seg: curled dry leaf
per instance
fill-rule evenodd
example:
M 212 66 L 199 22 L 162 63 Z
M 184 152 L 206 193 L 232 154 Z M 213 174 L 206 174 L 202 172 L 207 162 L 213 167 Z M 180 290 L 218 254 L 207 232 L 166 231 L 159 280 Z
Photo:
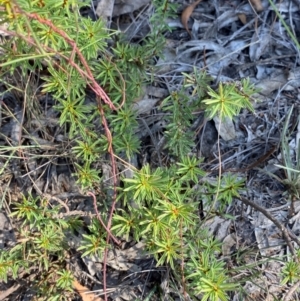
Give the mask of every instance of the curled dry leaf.
M 239 20 L 243 23 L 244 26 L 247 22 L 247 18 L 245 14 L 238 14 L 238 16 Z
M 187 32 L 191 35 L 191 32 L 189 31 L 188 24 L 187 24 L 189 19 L 195 8 L 202 0 L 197 0 L 197 1 L 185 8 L 182 13 L 181 17 L 181 21 L 183 25 Z
M 89 292 L 89 289 L 84 286 L 83 286 L 75 279 L 73 282 L 73 287 L 77 290 L 81 297 L 83 301 L 103 301 L 103 299 L 98 296 L 97 296 L 93 293 L 88 293 L 87 295 L 87 292 Z
M 259 12 L 263 11 L 263 7 L 261 1 L 262 0 L 250 0 L 250 1 L 254 7 L 257 12 Z
M 261 1 L 262 0 L 250 0 L 251 3 L 257 12 L 259 12 L 263 11 L 263 7 Z M 240 13 L 239 15 L 238 13 L 238 17 L 241 22 L 245 25 L 247 23 L 247 19 L 246 14 L 242 13 Z

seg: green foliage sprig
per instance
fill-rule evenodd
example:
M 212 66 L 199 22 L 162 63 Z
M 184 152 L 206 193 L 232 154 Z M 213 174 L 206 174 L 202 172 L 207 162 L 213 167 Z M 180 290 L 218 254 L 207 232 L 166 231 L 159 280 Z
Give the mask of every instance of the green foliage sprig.
M 238 115 L 241 109 L 246 108 L 251 112 L 254 112 L 253 106 L 250 101 L 250 96 L 257 92 L 254 87 L 250 83 L 249 79 L 242 79 L 240 87 L 235 83 L 228 83 L 224 84 L 219 82 L 219 87 L 217 91 L 215 91 L 209 87 L 207 92 L 210 98 L 202 100 L 206 107 L 206 113 L 210 119 L 215 116 L 219 116 L 223 121 L 225 117 L 232 119 L 233 117 Z
M 11 214 L 22 222 L 18 235 L 18 243 L 8 251 L 4 250 L 0 250 L 0 278 L 6 282 L 9 275 L 17 279 L 20 271 L 30 271 L 31 275 L 35 275 L 36 283 L 32 283 L 33 289 L 46 300 L 65 300 L 72 295 L 73 290 L 72 285 L 73 277 L 70 271 L 66 270 L 65 253 L 69 248 L 66 235 L 68 231 L 71 231 L 78 227 L 82 227 L 82 223 L 75 218 L 69 218 L 67 221 L 59 217 L 59 206 L 51 208 L 47 208 L 47 201 L 29 196 L 23 198 L 23 201 L 16 205 L 15 211 Z M 56 258 L 54 262 L 53 258 Z
M 140 142 L 135 134 L 138 128 L 137 115 L 132 109 L 133 102 L 140 94 L 145 84 L 153 81 L 152 72 L 156 56 L 161 56 L 165 42 L 164 33 L 170 30 L 164 21 L 176 13 L 176 5 L 167 0 L 153 2 L 155 12 L 150 19 L 151 32 L 139 43 L 129 43 L 124 36 L 115 32 L 109 32 L 101 20 L 94 21 L 80 17 L 79 9 L 86 5 L 85 1 L 58 1 L 0 0 L 5 9 L 0 11 L 1 21 L 9 23 L 9 30 L 12 34 L 8 44 L 2 46 L 4 53 L 0 62 L 2 79 L 19 69 L 22 75 L 46 69 L 46 74 L 42 78 L 42 93 L 49 93 L 56 101 L 55 108 L 59 114 L 61 126 L 72 142 L 70 149 L 79 184 L 86 190 L 103 185 L 99 164 L 107 159 L 107 154 L 131 160 L 140 150 Z M 184 86 L 178 91 L 174 91 L 162 102 L 161 107 L 166 114 L 167 125 L 164 134 L 166 138 L 166 148 L 175 159 L 173 163 L 155 168 L 146 163 L 140 170 L 134 170 L 132 178 L 122 178 L 118 198 L 121 207 L 114 213 L 112 230 L 115 235 L 144 241 L 148 252 L 154 256 L 158 265 L 169 264 L 175 274 L 179 273 L 188 280 L 183 284 L 204 300 L 229 300 L 228 291 L 237 288 L 229 279 L 227 270 L 221 258 L 220 244 L 203 229 L 198 214 L 199 202 L 205 198 L 204 191 L 208 197 L 218 194 L 218 204 L 221 212 L 243 188 L 243 180 L 228 175 L 220 179 L 221 186 L 200 184 L 199 180 L 206 175 L 201 166 L 202 160 L 192 155 L 195 144 L 191 126 L 199 109 L 205 110 L 209 119 L 217 116 L 233 118 L 244 108 L 254 111 L 249 99 L 254 91 L 248 80 L 244 80 L 239 88 L 235 83 L 221 84 L 216 92 L 208 85 L 211 80 L 206 74 L 195 69 L 193 73 L 185 74 Z M 28 196 L 14 208 L 13 216 L 22 222 L 21 240 L 9 251 L 0 251 L 0 278 L 7 281 L 8 274 L 16 278 L 21 268 L 28 269 L 28 261 L 39 267 L 37 284 L 38 293 L 45 300 L 62 300 L 70 295 L 72 275 L 66 268 L 65 254 L 68 250 L 66 233 L 82 226 L 81 221 L 69 218 L 65 220 L 58 218 L 60 207 L 49 207 L 46 201 Z M 79 249 L 83 256 L 105 253 L 109 245 L 106 230 L 97 219 L 93 219 Z M 103 101 L 89 101 L 86 96 L 88 90 L 100 97 Z M 105 195 L 102 200 L 105 206 L 111 199 L 111 195 Z M 109 224 L 109 214 L 104 214 L 103 219 Z M 113 46 L 108 47 L 108 39 Z
M 188 276 L 187 279 L 192 281 L 187 284 L 208 300 L 228 300 L 226 292 L 235 289 L 236 285 L 229 282 L 223 262 L 216 260 L 216 251 L 220 252 L 217 242 L 205 236 L 201 239 L 195 240 L 196 235 L 195 230 L 199 222 L 197 214 L 198 205 L 195 201 L 199 195 L 193 187 L 205 173 L 199 167 L 200 161 L 193 157 L 185 157 L 175 165 L 166 168 L 158 168 L 151 171 L 148 165 L 134 173 L 133 179 L 124 179 L 125 187 L 123 191 L 124 199 L 128 200 L 129 214 L 121 210 L 114 217 L 114 225 L 112 229 L 116 235 L 124 235 L 128 237 L 130 233 L 134 233 L 134 237 L 138 240 L 142 239 L 146 241 L 150 253 L 156 257 L 158 266 L 167 262 L 175 270 L 179 260 L 183 257 L 187 262 L 185 272 Z M 224 193 L 228 190 L 232 191 L 234 188 L 224 187 Z M 239 189 L 241 183 L 237 182 L 235 189 Z M 225 183 L 229 184 L 230 176 Z M 219 198 L 227 198 L 227 194 Z

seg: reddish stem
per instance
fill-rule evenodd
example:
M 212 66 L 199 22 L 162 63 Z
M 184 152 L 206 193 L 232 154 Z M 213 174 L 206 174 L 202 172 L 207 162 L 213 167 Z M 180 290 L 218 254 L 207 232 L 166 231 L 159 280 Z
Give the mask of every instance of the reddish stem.
M 114 237 L 110 230 L 104 223 L 98 211 L 97 206 L 97 202 L 95 194 L 91 192 L 88 192 L 87 195 L 92 196 L 93 200 L 94 207 L 95 209 L 96 215 L 101 224 L 113 240 L 117 245 L 120 245 L 121 243 L 115 236 Z
M 117 109 L 104 90 L 100 86 L 96 81 L 89 67 L 87 62 L 82 54 L 75 41 L 68 37 L 66 33 L 62 30 L 56 27 L 50 20 L 42 18 L 42 17 L 35 13 L 29 13 L 25 12 L 18 8 L 18 13 L 21 13 L 27 16 L 28 18 L 36 20 L 42 24 L 47 26 L 64 38 L 67 43 L 72 47 L 72 58 L 68 58 L 64 57 L 69 62 L 71 66 L 75 68 L 82 76 L 90 81 L 89 85 L 94 92 L 95 92 L 99 111 L 101 115 L 102 121 L 108 141 L 109 146 L 108 149 L 111 158 L 112 168 L 114 189 L 113 202 L 108 221 L 107 226 L 105 226 L 97 210 L 97 205 L 95 201 L 96 199 L 94 195 L 90 193 L 93 196 L 94 200 L 95 209 L 99 220 L 106 230 L 107 232 L 107 238 L 106 240 L 108 244 L 111 237 L 116 243 L 120 242 L 111 234 L 110 230 L 112 222 L 112 219 L 115 208 L 117 192 L 117 182 L 116 163 L 114 154 L 112 146 L 112 136 L 110 131 L 108 125 L 102 105 L 101 100 L 108 105 L 110 109 L 115 110 Z M 108 250 L 106 247 L 104 252 L 103 267 L 103 286 L 105 301 L 109 300 L 108 299 L 106 291 L 106 266 Z M 76 53 L 80 61 L 84 67 L 85 71 L 80 68 L 73 60 L 74 52 Z M 29 38 L 22 37 L 26 40 L 32 40 Z

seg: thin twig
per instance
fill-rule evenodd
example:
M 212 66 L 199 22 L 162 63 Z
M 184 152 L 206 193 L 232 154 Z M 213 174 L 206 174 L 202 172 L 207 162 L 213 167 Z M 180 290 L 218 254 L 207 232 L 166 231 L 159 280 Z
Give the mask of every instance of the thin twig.
M 279 222 L 276 218 L 274 218 L 272 214 L 269 213 L 266 209 L 251 201 L 241 196 L 239 196 L 238 199 L 244 203 L 244 204 L 249 205 L 254 208 L 260 212 L 275 224 L 277 227 L 282 233 L 282 235 L 286 242 L 295 260 L 298 261 L 294 248 L 292 245 L 291 236 L 295 242 L 300 246 L 300 243 L 298 239 L 296 241 L 294 238 L 285 226 Z
M 289 301 L 292 297 L 292 296 L 298 288 L 300 285 L 300 281 L 299 281 L 293 285 L 289 290 L 288 292 L 283 299 L 283 301 Z
M 44 19 L 41 16 L 37 15 L 39 14 L 22 12 L 23 13 L 31 19 L 32 19 L 36 20 L 42 24 L 49 26 L 52 30 L 62 36 L 68 44 L 72 47 L 73 51 L 75 51 L 80 61 L 83 65 L 91 82 L 90 86 L 92 89 L 111 109 L 116 110 L 116 108 L 106 93 L 100 86 L 96 81 L 93 75 L 91 70 L 88 65 L 87 62 L 84 57 L 80 50 L 77 46 L 76 42 L 67 36 L 67 34 L 62 30 L 56 27 L 50 20 Z M 70 64 L 72 64 L 74 60 L 69 60 Z
M 71 46 L 72 50 L 71 57 L 66 59 L 70 65 L 76 69 L 80 74 L 82 76 L 90 81 L 92 83 L 88 83 L 91 88 L 97 96 L 96 98 L 103 125 L 108 142 L 108 152 L 111 158 L 114 187 L 113 201 L 107 225 L 105 228 L 107 231 L 107 243 L 109 243 L 110 237 L 114 238 L 113 237 L 110 232 L 112 222 L 112 218 L 115 208 L 117 193 L 117 182 L 116 163 L 114 153 L 112 146 L 112 137 L 105 115 L 102 105 L 102 101 L 108 105 L 110 109 L 117 110 L 117 109 L 110 99 L 106 93 L 100 86 L 96 81 L 88 64 L 80 50 L 77 45 L 75 41 L 68 37 L 68 35 L 62 30 L 56 27 L 50 20 L 42 18 L 42 17 L 35 13 L 28 13 L 24 11 L 16 5 L 17 13 L 21 13 L 29 18 L 37 21 L 45 25 L 65 39 L 66 42 Z M 109 300 L 106 293 L 106 265 L 108 250 L 106 247 L 104 253 L 103 278 L 103 286 L 105 301 Z M 84 71 L 73 61 L 74 51 L 84 67 L 85 71 Z
M 98 211 L 97 206 L 97 202 L 95 194 L 91 192 L 86 193 L 90 196 L 92 196 L 95 210 L 96 211 L 96 215 L 101 224 L 110 236 L 114 241 L 116 244 L 120 245 L 121 243 L 118 239 L 113 236 L 109 228 L 107 228 L 107 227 L 103 221 Z
M 102 118 L 102 123 L 104 127 L 106 136 L 108 139 L 108 152 L 109 152 L 112 165 L 113 189 L 113 200 L 110 213 L 107 224 L 107 229 L 109 229 L 110 230 L 112 222 L 113 214 L 115 210 L 115 208 L 117 197 L 117 171 L 115 157 L 112 146 L 112 138 L 111 133 L 106 120 L 104 111 L 100 101 L 99 104 L 98 109 Z M 108 253 L 108 248 L 106 247 L 104 251 L 103 264 L 103 277 L 104 295 L 105 301 L 107 301 L 106 286 L 106 264 Z M 110 236 L 111 238 L 110 231 L 109 232 L 108 230 L 107 235 L 108 233 L 106 241 L 108 245 L 109 244 Z

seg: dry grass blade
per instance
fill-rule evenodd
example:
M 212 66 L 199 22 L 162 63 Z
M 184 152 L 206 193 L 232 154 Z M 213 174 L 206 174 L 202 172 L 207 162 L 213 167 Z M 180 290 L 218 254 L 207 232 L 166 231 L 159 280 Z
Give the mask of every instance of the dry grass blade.
M 195 8 L 202 0 L 197 0 L 197 1 L 185 8 L 183 12 L 182 13 L 181 17 L 181 21 L 183 25 L 187 32 L 191 35 L 191 33 L 188 27 L 188 21 Z

